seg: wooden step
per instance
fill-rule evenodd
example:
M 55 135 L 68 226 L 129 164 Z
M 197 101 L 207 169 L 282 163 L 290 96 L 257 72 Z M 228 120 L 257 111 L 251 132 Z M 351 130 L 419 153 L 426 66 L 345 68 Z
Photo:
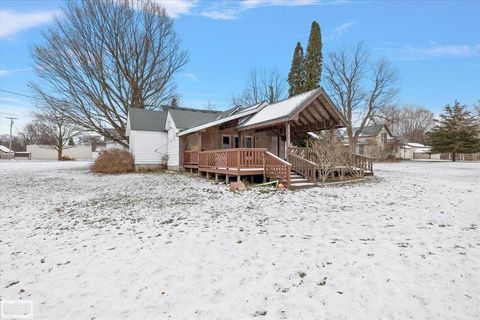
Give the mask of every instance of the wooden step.
M 291 189 L 298 189 L 305 188 L 316 187 L 317 185 L 317 184 L 312 182 L 308 182 L 306 179 L 305 182 L 303 182 L 291 183 L 290 188 Z
M 293 171 L 291 171 L 290 179 L 291 177 L 290 184 L 290 189 L 298 189 L 305 188 L 314 187 L 318 184 L 312 182 L 308 182 L 308 180 L 303 176 Z

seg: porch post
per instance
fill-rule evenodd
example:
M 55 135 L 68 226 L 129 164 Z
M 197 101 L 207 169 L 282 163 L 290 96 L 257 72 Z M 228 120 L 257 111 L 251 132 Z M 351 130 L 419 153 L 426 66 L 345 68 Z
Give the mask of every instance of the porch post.
M 198 132 L 198 151 L 200 152 L 202 149 L 202 141 L 201 132 Z
M 288 150 L 291 145 L 290 132 L 290 124 L 288 121 L 286 124 L 286 138 L 285 155 L 285 159 L 289 158 L 288 157 Z

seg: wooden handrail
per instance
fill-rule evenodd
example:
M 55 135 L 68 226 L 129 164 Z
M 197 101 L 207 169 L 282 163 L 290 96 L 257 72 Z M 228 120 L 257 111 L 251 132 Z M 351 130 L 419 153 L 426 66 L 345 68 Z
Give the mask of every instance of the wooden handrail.
M 279 179 L 288 187 L 290 186 L 291 178 L 291 171 L 292 165 L 284 160 L 269 152 L 265 150 L 264 155 L 264 164 L 265 162 L 264 168 L 265 176 L 269 178 Z
M 292 170 L 302 175 L 310 182 L 316 182 L 317 169 L 319 168 L 319 165 L 312 161 L 306 159 L 298 155 L 292 153 L 288 155 L 288 159 L 291 164 L 292 168 Z
M 292 146 L 288 147 L 288 154 L 294 154 L 317 164 L 321 161 L 320 160 L 318 155 L 318 151 L 313 148 L 303 147 L 299 147 Z

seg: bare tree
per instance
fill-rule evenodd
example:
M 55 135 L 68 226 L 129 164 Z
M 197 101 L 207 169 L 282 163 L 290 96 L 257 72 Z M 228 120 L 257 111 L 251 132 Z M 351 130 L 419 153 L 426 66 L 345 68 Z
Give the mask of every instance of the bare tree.
M 252 68 L 248 74 L 243 92 L 239 95 L 232 98 L 233 105 L 238 106 L 244 106 L 242 107 L 253 105 L 265 101 L 269 103 L 274 103 L 286 98 L 287 92 L 287 83 L 285 77 L 278 71 L 274 69 L 270 70 L 259 68 Z
M 48 145 L 51 148 L 57 151 L 57 159 L 62 160 L 63 150 L 73 146 L 68 143 L 81 133 L 81 128 L 68 117 L 69 106 L 62 102 L 57 101 L 55 105 L 47 104 L 42 105 L 40 111 L 34 113 L 34 117 L 33 126 L 39 130 L 40 130 L 40 139 L 39 143 Z
M 175 91 L 173 76 L 187 63 L 187 53 L 180 49 L 180 42 L 173 28 L 173 22 L 167 15 L 165 9 L 153 0 L 104 0 L 98 1 L 81 0 L 77 1 L 67 1 L 61 18 L 56 18 L 54 24 L 44 34 L 44 44 L 35 46 L 33 52 L 37 73 L 44 86 L 32 85 L 38 94 L 46 101 L 64 100 L 70 108 L 61 111 L 86 130 L 94 132 L 123 145 L 127 145 L 125 133 L 128 108 L 144 108 L 153 109 L 171 101 Z M 113 134 L 105 128 L 112 127 L 119 134 Z
M 20 151 L 25 150 L 25 145 L 21 139 L 20 136 L 16 136 L 12 135 L 12 150 L 16 151 Z M 10 135 L 8 134 L 4 134 L 0 135 L 0 145 L 7 146 L 9 146 L 10 142 Z
M 405 139 L 405 140 L 410 142 L 425 143 L 425 135 L 434 125 L 434 113 L 424 107 L 415 105 L 407 105 L 401 108 L 396 106 L 389 106 L 382 108 L 381 112 L 376 114 L 375 122 L 379 121 L 387 124 L 390 130 L 396 135 Z
M 358 137 L 369 122 L 376 114 L 380 109 L 391 104 L 398 91 L 397 82 L 398 82 L 397 73 L 386 59 L 381 59 L 374 63 L 372 63 L 368 53 L 360 42 L 351 50 L 344 49 L 329 54 L 329 60 L 325 66 L 326 88 L 329 92 L 330 96 L 334 101 L 347 121 L 346 126 L 346 130 L 351 150 L 354 149 Z M 359 127 L 355 131 L 354 127 Z

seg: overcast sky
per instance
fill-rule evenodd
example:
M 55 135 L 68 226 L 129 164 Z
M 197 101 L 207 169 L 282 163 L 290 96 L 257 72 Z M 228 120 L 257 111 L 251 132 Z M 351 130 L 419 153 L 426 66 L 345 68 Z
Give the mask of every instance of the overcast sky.
M 202 108 L 209 103 L 220 109 L 225 109 L 230 105 L 232 95 L 241 91 L 248 71 L 252 67 L 275 68 L 287 76 L 295 44 L 298 40 L 306 47 L 311 21 L 319 21 L 322 31 L 324 56 L 337 49 L 363 41 L 375 59 L 384 56 L 390 59 L 399 71 L 401 83 L 400 103 L 422 105 L 438 113 L 444 105 L 457 99 L 470 106 L 480 98 L 480 1 L 338 1 L 292 0 L 194 1 L 178 0 L 174 1 L 158 1 L 165 4 L 168 12 L 175 20 L 175 27 L 190 57 L 190 61 L 176 79 L 183 106 Z M 15 1 L 1 0 L 0 8 L 0 89 L 28 96 L 32 94 L 27 85 L 29 81 L 35 81 L 30 50 L 33 44 L 42 42 L 41 32 L 60 11 L 61 1 Z M 8 133 L 8 116 L 18 116 L 14 131 L 19 130 L 28 120 L 33 106 L 30 98 L 0 91 L 0 133 Z

